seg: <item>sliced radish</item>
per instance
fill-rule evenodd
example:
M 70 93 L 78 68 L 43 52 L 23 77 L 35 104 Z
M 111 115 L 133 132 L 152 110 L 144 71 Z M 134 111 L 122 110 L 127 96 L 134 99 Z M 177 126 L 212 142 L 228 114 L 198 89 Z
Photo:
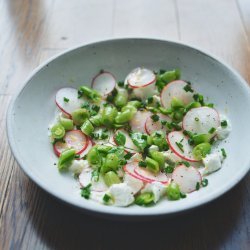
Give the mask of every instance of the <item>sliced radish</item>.
M 92 83 L 92 88 L 96 90 L 104 96 L 107 95 L 113 91 L 116 85 L 116 80 L 114 76 L 109 72 L 105 72 L 107 71 L 100 73 L 93 78 Z
M 194 108 L 187 112 L 183 120 L 183 129 L 189 131 L 193 133 L 201 134 L 208 133 L 211 128 L 218 128 L 220 125 L 220 118 L 218 113 L 215 109 L 208 107 L 201 107 L 197 108 Z
M 144 168 L 137 166 L 136 168 L 135 166 L 134 172 L 143 179 L 144 179 L 145 182 L 156 182 L 154 181 L 160 182 L 164 184 L 167 184 L 169 182 L 169 178 L 164 173 L 160 172 L 157 174 L 155 174 L 151 172 Z
M 156 82 L 156 77 L 153 71 L 150 70 L 145 68 L 138 67 L 130 72 L 126 79 L 127 79 L 127 82 L 131 88 L 138 88 L 145 87 Z
M 57 105 L 62 112 L 68 116 L 71 117 L 71 113 L 75 110 L 79 108 L 80 108 L 83 103 L 83 100 L 78 98 L 78 90 L 74 88 L 68 87 L 64 88 L 61 88 L 56 94 L 55 100 Z M 65 98 L 69 99 L 68 100 L 68 102 L 65 101 Z
M 172 177 L 173 182 L 179 185 L 181 192 L 188 193 L 195 191 L 197 183 L 200 183 L 202 179 L 200 172 L 195 168 L 191 166 L 189 167 L 184 166 L 186 165 L 178 165 L 173 172 Z
M 64 137 L 64 142 L 59 141 L 54 144 L 54 150 L 56 155 L 59 156 L 64 150 L 69 148 L 73 148 L 76 150 L 76 154 L 80 154 L 88 147 L 89 141 L 88 137 L 85 135 L 79 130 L 73 130 L 66 132 L 66 133 Z
M 79 180 L 80 184 L 82 187 L 86 187 L 87 185 L 91 184 L 91 190 L 99 192 L 102 192 L 108 190 L 108 186 L 105 183 L 102 176 L 100 174 L 99 176 L 99 180 L 97 182 L 93 180 L 92 179 L 92 174 L 93 170 L 90 168 L 85 168 L 79 176 Z
M 159 118 L 159 120 L 155 122 L 150 118 L 152 117 L 148 117 L 145 123 L 145 130 L 149 135 L 154 132 L 157 131 L 162 131 L 166 133 L 167 130 L 165 125 L 164 125 L 160 122 L 163 121 L 171 122 L 171 118 L 167 116 L 162 114 L 158 114 Z
M 138 162 L 133 162 L 126 164 L 123 168 L 124 171 L 131 176 L 144 182 L 152 182 L 142 177 L 135 173 L 135 169 L 138 165 Z
M 152 115 L 152 113 L 148 111 L 137 111 L 133 118 L 130 122 L 131 129 L 133 132 L 137 132 L 146 133 L 145 127 L 145 123 L 148 117 Z
M 120 130 L 117 130 L 113 137 L 113 141 L 114 141 L 116 145 L 118 145 L 115 138 L 116 138 L 116 135 L 120 132 L 125 135 L 126 139 L 125 145 L 124 145 L 126 153 L 127 152 L 135 153 L 138 152 L 138 148 L 136 147 L 128 133 L 128 132 L 123 129 L 118 129 Z
M 88 145 L 84 151 L 80 154 L 80 159 L 81 159 L 86 155 L 87 155 L 90 150 L 94 145 L 94 143 L 90 138 L 89 141 Z
M 167 136 L 167 140 L 170 148 L 173 152 L 174 153 L 181 158 L 186 161 L 192 162 L 196 162 L 198 161 L 194 159 L 192 152 L 193 148 L 188 142 L 188 138 L 184 135 L 182 131 L 172 131 L 174 132 L 170 132 Z
M 163 89 L 161 93 L 161 102 L 163 107 L 167 108 L 171 108 L 171 102 L 174 97 L 180 100 L 186 105 L 191 102 L 193 101 L 193 93 L 184 91 L 184 87 L 189 83 L 187 83 L 184 81 L 180 80 L 176 80 L 166 85 Z

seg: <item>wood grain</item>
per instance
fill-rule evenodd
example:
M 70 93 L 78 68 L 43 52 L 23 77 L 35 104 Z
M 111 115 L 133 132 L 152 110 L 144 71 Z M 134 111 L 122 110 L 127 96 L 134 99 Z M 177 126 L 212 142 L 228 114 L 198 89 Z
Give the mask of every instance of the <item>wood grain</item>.
M 246 80 L 250 80 L 250 43 L 250 8 L 247 0 L 129 0 L 125 1 L 113 0 L 74 0 L 70 1 L 48 0 L 0 0 L 0 124 L 0 249 L 141 249 L 250 249 L 250 175 L 248 174 L 241 183 L 221 198 L 207 205 L 184 214 L 179 214 L 174 217 L 155 220 L 133 222 L 109 220 L 86 214 L 67 206 L 56 200 L 39 188 L 26 177 L 15 161 L 8 145 L 5 125 L 7 107 L 14 93 L 23 83 L 29 72 L 46 59 L 72 46 L 94 40 L 116 37 L 143 36 L 179 40 L 201 47 L 221 58 L 238 70 Z

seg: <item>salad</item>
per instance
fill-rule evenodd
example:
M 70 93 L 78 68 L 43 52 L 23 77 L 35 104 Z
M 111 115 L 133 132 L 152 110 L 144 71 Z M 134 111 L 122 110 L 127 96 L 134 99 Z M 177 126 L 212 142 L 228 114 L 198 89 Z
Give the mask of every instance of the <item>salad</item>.
M 59 109 L 55 121 L 50 127 L 50 137 L 54 151 L 58 159 L 57 167 L 60 172 L 70 172 L 78 180 L 80 194 L 83 198 L 93 200 L 106 205 L 125 206 L 132 204 L 143 206 L 155 205 L 160 199 L 177 200 L 186 198 L 188 194 L 206 187 L 209 183 L 206 176 L 220 169 L 224 160 L 227 156 L 225 149 L 219 147 L 219 142 L 229 135 L 231 128 L 229 120 L 214 108 L 214 104 L 205 102 L 204 96 L 194 90 L 190 82 L 182 80 L 180 70 L 176 70 L 155 72 L 147 68 L 139 67 L 130 72 L 124 80 L 117 82 L 113 74 L 103 70 L 93 78 L 91 88 L 86 85 L 81 86 L 77 89 L 70 87 L 60 88 L 55 96 L 56 104 Z

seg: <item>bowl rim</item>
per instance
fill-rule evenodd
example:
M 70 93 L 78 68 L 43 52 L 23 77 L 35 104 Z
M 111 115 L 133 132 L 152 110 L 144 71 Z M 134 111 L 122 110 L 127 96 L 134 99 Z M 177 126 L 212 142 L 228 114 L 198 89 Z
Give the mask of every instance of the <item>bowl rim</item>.
M 190 45 L 190 44 L 178 41 L 165 39 L 140 37 L 123 37 L 119 38 L 115 38 L 89 41 L 90 42 L 77 45 L 63 51 L 51 57 L 34 69 L 31 72 L 18 89 L 13 95 L 12 99 L 8 107 L 6 119 L 7 133 L 8 141 L 13 155 L 18 164 L 27 176 L 41 188 L 57 199 L 67 204 L 87 212 L 96 213 L 102 215 L 128 217 L 140 217 L 165 216 L 182 212 L 201 206 L 218 198 L 233 188 L 238 183 L 239 183 L 248 172 L 250 168 L 250 156 L 246 166 L 246 167 L 236 174 L 233 179 L 219 190 L 204 198 L 201 198 L 181 208 L 181 206 L 170 211 L 165 212 L 164 210 L 160 211 L 156 211 L 148 209 L 143 210 L 143 214 L 136 211 L 130 211 L 125 208 L 121 210 L 112 209 L 113 207 L 106 206 L 110 209 L 103 209 L 103 206 L 94 206 L 86 204 L 80 205 L 70 199 L 59 196 L 57 194 L 54 190 L 49 190 L 43 182 L 34 174 L 29 172 L 29 170 L 22 161 L 22 157 L 17 151 L 15 147 L 15 139 L 12 133 L 12 115 L 15 103 L 18 97 L 25 89 L 32 78 L 48 64 L 64 55 L 84 47 L 93 46 L 104 43 L 124 41 L 149 41 L 166 43 L 193 50 L 207 57 L 220 64 L 229 71 L 239 80 L 239 84 L 243 87 L 245 92 L 250 96 L 250 87 L 244 78 L 234 69 L 225 62 L 212 54 L 207 52 L 197 46 Z

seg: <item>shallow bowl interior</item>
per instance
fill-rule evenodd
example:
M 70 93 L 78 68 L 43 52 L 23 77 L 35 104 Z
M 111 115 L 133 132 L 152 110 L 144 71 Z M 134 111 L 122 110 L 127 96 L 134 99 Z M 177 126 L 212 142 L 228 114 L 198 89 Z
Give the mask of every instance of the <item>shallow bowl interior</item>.
M 8 116 L 8 134 L 11 147 L 14 154 L 21 167 L 31 179 L 48 192 L 60 199 L 78 207 L 101 213 L 125 215 L 151 215 L 168 214 L 192 208 L 210 201 L 224 193 L 237 183 L 247 172 L 249 168 L 250 155 L 248 152 L 250 137 L 249 129 L 250 119 L 249 109 L 250 105 L 250 96 L 248 86 L 240 76 L 231 69 L 207 54 L 191 47 L 173 42 L 147 39 L 119 39 L 95 43 L 68 51 L 52 60 L 35 71 L 27 81 L 24 87 L 16 97 L 9 109 Z M 111 207 L 98 204 L 80 197 L 76 182 L 70 175 L 58 173 L 55 163 L 57 159 L 53 152 L 48 136 L 48 126 L 53 119 L 56 109 L 54 97 L 57 90 L 62 87 L 67 86 L 77 87 L 82 84 L 89 85 L 93 76 L 101 69 L 112 72 L 118 80 L 123 80 L 128 72 L 138 66 L 144 66 L 154 70 L 180 68 L 182 73 L 182 78 L 192 82 L 194 88 L 215 104 L 219 111 L 226 113 L 231 121 L 233 130 L 228 139 L 221 145 L 226 149 L 228 156 L 222 169 L 209 177 L 209 185 L 198 192 L 194 192 L 185 199 L 174 202 L 163 200 L 155 206 L 148 208 L 133 206 L 126 208 Z

